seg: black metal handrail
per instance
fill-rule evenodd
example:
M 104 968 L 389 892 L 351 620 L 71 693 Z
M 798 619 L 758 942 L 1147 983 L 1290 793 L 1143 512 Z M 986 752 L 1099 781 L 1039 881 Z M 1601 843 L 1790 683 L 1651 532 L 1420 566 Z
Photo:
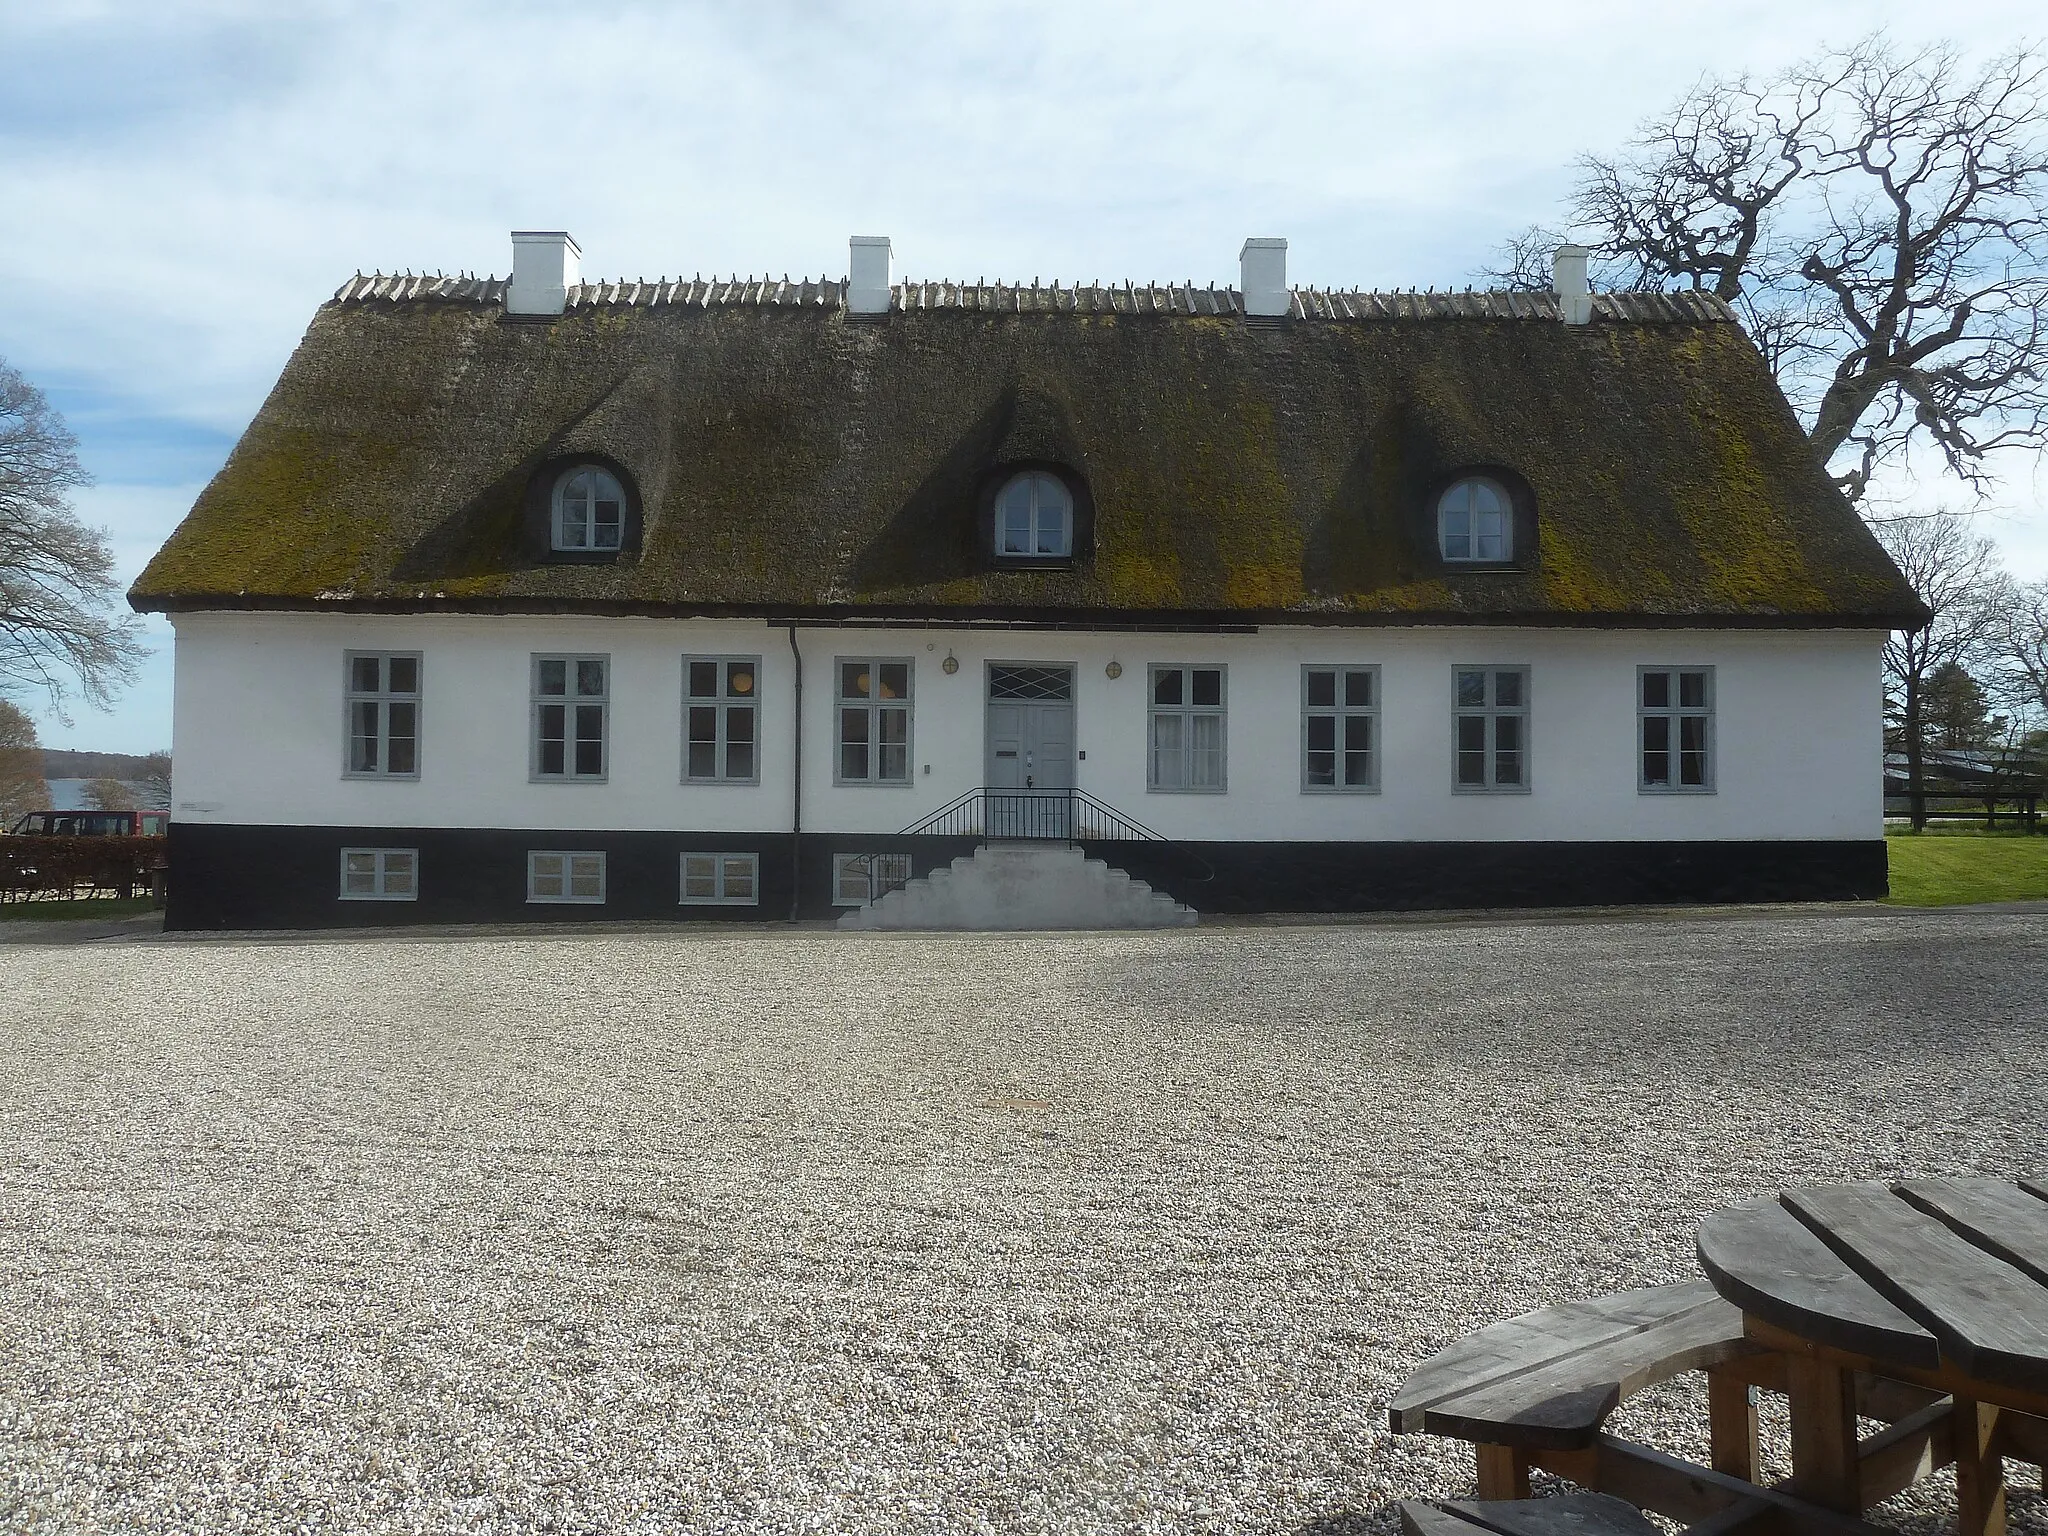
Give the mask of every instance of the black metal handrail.
M 1015 789 L 976 787 L 899 832 L 898 836 L 975 836 L 999 838 L 1106 841 L 1164 841 L 1164 837 L 1096 797 L 1079 788 Z

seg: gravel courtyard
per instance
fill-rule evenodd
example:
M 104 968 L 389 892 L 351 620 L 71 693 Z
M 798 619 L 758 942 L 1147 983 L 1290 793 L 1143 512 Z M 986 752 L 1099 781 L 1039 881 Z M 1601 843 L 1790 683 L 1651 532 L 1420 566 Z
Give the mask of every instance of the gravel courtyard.
M 805 931 L 566 937 L 165 941 L 0 950 L 0 1530 L 247 1531 L 1073 1531 L 1390 1532 L 1392 1497 L 1470 1492 L 1466 1449 L 1385 1432 L 1383 1404 L 1408 1368 L 1455 1335 L 1539 1303 L 1690 1276 L 1693 1225 L 1716 1206 L 1804 1179 L 2048 1168 L 2048 916 L 1873 913 L 1202 930 L 1119 936 L 857 936 Z M 1697 1404 L 1675 1388 L 1638 1409 L 1628 1426 L 1686 1451 Z M 2014 1530 L 2048 1534 L 2042 1498 L 2015 1494 Z M 1899 1512 L 1925 1526 L 1939 1493 Z

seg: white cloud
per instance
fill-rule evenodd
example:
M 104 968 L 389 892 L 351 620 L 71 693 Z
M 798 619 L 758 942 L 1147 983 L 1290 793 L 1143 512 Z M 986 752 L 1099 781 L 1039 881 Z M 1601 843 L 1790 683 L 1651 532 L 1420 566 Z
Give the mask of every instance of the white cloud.
M 1884 24 L 1907 43 L 1947 37 L 1978 52 L 2003 48 L 2039 23 L 2035 4 L 1962 0 L 1934 9 L 1904 0 L 1732 1 L 1707 26 L 1625 0 L 1471 1 L 1453 8 L 1332 1 L 1262 6 L 1212 0 L 1039 0 L 993 3 L 485 4 L 76 3 L 7 9 L 0 31 L 11 87 L 0 103 L 0 199 L 15 237 L 0 249 L 0 352 L 35 377 L 63 376 L 69 399 L 99 392 L 218 451 L 258 406 L 316 305 L 357 267 L 505 270 L 510 227 L 570 227 L 593 275 L 843 273 L 847 233 L 889 232 L 910 275 L 1229 280 L 1244 234 L 1288 234 L 1296 280 L 1337 285 L 1464 285 L 1508 232 L 1553 214 L 1575 153 L 1612 144 L 1706 70 L 1765 69 Z M 2017 566 L 2048 575 L 2039 483 L 2024 472 L 2008 485 L 2012 516 L 2000 529 Z M 87 438 L 123 481 L 152 478 L 113 438 Z M 175 455 L 161 479 L 189 480 L 189 455 Z M 167 514 L 159 502 L 134 525 L 153 529 Z

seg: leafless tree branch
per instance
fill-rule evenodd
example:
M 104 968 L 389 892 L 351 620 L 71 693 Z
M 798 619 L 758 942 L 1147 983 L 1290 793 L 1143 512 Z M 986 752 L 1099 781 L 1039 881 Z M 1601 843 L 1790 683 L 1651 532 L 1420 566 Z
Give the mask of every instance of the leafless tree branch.
M 120 597 L 105 533 L 82 524 L 70 508 L 70 493 L 90 482 L 77 459 L 75 440 L 37 388 L 0 360 L 0 693 L 40 688 L 60 711 L 73 680 L 89 701 L 104 706 L 118 687 L 131 680 L 143 651 L 137 620 L 113 607 Z
M 1904 53 L 1875 36 L 1758 81 L 1746 76 L 1704 78 L 1615 157 L 1584 156 L 1569 215 L 1605 286 L 1691 287 L 1714 293 L 1736 308 L 1848 494 L 1860 498 L 1874 474 L 1923 441 L 1937 450 L 1951 475 L 1982 493 L 1993 453 L 2048 447 L 2048 76 L 2035 52 L 2021 46 L 1973 70 L 1949 47 Z M 1538 246 L 1548 233 L 1531 229 L 1510 245 L 1507 275 L 1523 286 L 1548 285 Z

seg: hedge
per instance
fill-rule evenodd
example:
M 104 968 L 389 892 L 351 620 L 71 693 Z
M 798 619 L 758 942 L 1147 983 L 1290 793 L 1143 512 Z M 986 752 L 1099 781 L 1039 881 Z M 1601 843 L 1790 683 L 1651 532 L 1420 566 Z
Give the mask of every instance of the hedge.
M 166 839 L 162 837 L 0 835 L 0 901 L 77 896 L 82 890 L 117 891 L 125 895 L 148 890 L 157 871 L 164 865 Z

